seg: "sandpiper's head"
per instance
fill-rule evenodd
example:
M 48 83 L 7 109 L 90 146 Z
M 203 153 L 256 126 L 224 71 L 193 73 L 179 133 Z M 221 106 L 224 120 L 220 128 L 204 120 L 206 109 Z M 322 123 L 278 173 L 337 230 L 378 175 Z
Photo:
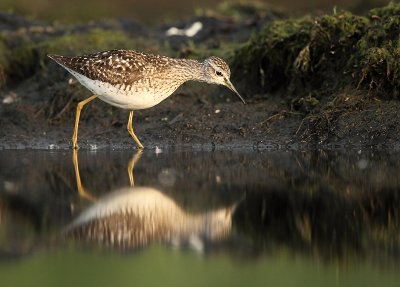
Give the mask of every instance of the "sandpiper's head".
M 203 61 L 205 75 L 205 79 L 204 79 L 207 83 L 224 85 L 234 92 L 240 99 L 244 103 L 245 103 L 244 99 L 240 95 L 233 85 L 230 80 L 230 71 L 229 67 L 225 61 L 218 57 L 212 56 Z

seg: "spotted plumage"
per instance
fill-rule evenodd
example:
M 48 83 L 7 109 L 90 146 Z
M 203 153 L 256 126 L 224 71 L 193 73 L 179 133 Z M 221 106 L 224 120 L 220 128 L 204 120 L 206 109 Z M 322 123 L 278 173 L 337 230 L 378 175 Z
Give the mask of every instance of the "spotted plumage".
M 69 57 L 54 55 L 50 55 L 48 56 L 61 65 L 75 72 L 85 76 L 93 80 L 97 80 L 114 85 L 121 85 L 119 84 L 130 85 L 135 84 L 139 80 L 155 74 L 162 74 L 171 69 L 176 62 L 176 60 L 167 57 L 149 54 L 145 54 L 130 50 L 112 50 L 88 55 Z
M 145 109 L 154 106 L 169 96 L 181 85 L 185 82 L 191 80 L 224 85 L 237 94 L 240 99 L 245 103 L 230 81 L 230 70 L 228 65 L 221 59 L 217 57 L 211 57 L 201 62 L 193 60 L 171 58 L 164 56 L 141 53 L 131 50 L 112 50 L 93 54 L 71 57 L 55 55 L 48 56 L 66 69 L 84 86 L 90 90 L 94 95 L 78 105 L 73 141 L 73 147 L 77 149 L 77 132 L 80 112 L 84 105 L 97 97 L 109 104 L 121 108 L 131 110 L 128 125 L 128 131 L 140 147 L 143 147 L 133 131 L 131 125 L 133 110 Z

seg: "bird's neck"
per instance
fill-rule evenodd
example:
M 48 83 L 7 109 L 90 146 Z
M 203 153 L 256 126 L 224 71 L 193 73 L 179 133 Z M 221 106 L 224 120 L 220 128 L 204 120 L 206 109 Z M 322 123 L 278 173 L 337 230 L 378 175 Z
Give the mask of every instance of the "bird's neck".
M 203 63 L 195 60 L 185 59 L 179 59 L 180 63 L 176 67 L 178 73 L 177 74 L 181 75 L 182 79 L 184 82 L 192 80 L 197 81 L 206 82 L 205 71 Z

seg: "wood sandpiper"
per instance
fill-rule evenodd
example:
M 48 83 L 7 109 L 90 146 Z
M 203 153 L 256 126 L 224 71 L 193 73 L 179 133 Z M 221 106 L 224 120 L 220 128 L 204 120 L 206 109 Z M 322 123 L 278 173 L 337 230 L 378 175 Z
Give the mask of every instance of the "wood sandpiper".
M 230 70 L 228 65 L 220 58 L 213 56 L 206 59 L 202 62 L 186 59 L 175 59 L 164 56 L 141 53 L 131 50 L 112 50 L 93 54 L 73 57 L 68 57 L 57 55 L 47 55 L 69 72 L 84 86 L 92 92 L 92 96 L 78 103 L 72 143 L 74 149 L 78 148 L 77 142 L 79 121 L 82 108 L 97 97 L 107 103 L 117 107 L 130 110 L 127 128 L 130 134 L 141 150 L 143 146 L 135 134 L 132 127 L 133 111 L 152 107 L 168 97 L 181 85 L 190 80 L 223 85 L 231 90 L 245 103 L 243 99 L 230 81 Z

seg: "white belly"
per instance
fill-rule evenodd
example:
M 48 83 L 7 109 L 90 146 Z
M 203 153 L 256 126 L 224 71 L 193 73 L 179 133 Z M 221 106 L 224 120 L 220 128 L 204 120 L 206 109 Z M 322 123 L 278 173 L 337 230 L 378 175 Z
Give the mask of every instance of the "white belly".
M 173 85 L 169 85 L 168 89 L 164 89 L 150 88 L 145 85 L 138 85 L 136 88 L 134 85 L 128 89 L 123 85 L 117 87 L 105 82 L 90 79 L 67 68 L 66 68 L 79 82 L 94 94 L 99 96 L 99 99 L 111 105 L 124 109 L 137 110 L 149 108 L 155 106 L 174 92 L 178 88 Z

